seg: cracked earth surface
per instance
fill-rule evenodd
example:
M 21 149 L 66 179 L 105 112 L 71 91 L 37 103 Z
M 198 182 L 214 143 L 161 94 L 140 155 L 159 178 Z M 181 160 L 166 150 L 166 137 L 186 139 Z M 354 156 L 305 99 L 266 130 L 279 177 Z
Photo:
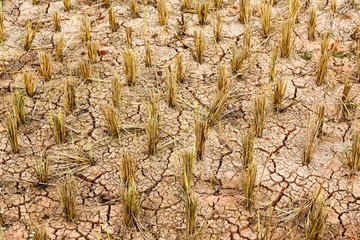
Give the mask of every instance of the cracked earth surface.
M 186 13 L 189 25 L 182 43 L 174 37 L 176 21 L 180 16 L 180 1 L 169 0 L 170 16 L 167 27 L 160 27 L 157 18 L 157 11 L 153 4 L 140 5 L 140 18 L 131 19 L 128 4 L 117 0 L 111 1 L 121 28 L 112 34 L 108 25 L 107 11 L 98 1 L 78 0 L 71 11 L 64 11 L 62 1 L 42 1 L 33 7 L 30 0 L 4 1 L 6 39 L 1 51 L 2 63 L 0 90 L 0 208 L 4 209 L 4 227 L 0 235 L 4 239 L 30 239 L 31 225 L 45 225 L 51 239 L 95 239 L 109 235 L 115 239 L 182 239 L 186 222 L 177 161 L 181 152 L 192 148 L 194 140 L 194 102 L 203 110 L 208 108 L 216 92 L 216 65 L 222 61 L 229 65 L 233 43 L 240 45 L 245 27 L 238 21 L 238 1 L 225 1 L 221 13 L 224 17 L 223 38 L 217 46 L 212 41 L 212 14 L 208 17 L 209 24 L 199 27 L 196 14 Z M 276 215 L 288 207 L 291 201 L 314 193 L 323 182 L 326 197 L 329 203 L 324 239 L 360 239 L 360 173 L 349 177 L 349 169 L 342 164 L 340 155 L 351 142 L 352 123 L 338 120 L 338 97 L 343 85 L 343 74 L 349 74 L 352 81 L 356 65 L 354 51 L 355 43 L 350 37 L 356 25 L 359 10 L 352 9 L 336 15 L 333 39 L 339 38 L 338 49 L 349 54 L 342 58 L 331 57 L 326 85 L 316 87 L 314 72 L 319 58 L 321 33 L 331 28 L 329 6 L 318 9 L 317 39 L 313 43 L 307 40 L 307 29 L 308 10 L 302 10 L 292 33 L 293 50 L 289 59 L 278 59 L 276 76 L 288 80 L 285 102 L 300 101 L 281 113 L 273 114 L 269 97 L 267 101 L 267 115 L 263 137 L 255 140 L 255 157 L 258 163 L 258 189 L 254 208 L 250 211 L 246 210 L 241 183 L 242 136 L 252 123 L 253 96 L 266 88 L 272 46 L 279 42 L 281 20 L 287 11 L 287 2 L 281 1 L 274 6 L 271 36 L 266 39 L 260 37 L 260 20 L 256 8 L 257 3 L 253 2 L 253 21 L 250 59 L 246 65 L 246 72 L 240 77 L 230 77 L 232 93 L 219 124 L 210 129 L 203 160 L 195 162 L 193 192 L 199 199 L 198 222 L 203 225 L 205 239 L 256 239 L 258 214 L 263 216 L 272 205 L 275 213 L 271 227 L 272 239 L 289 239 L 289 225 Z M 143 126 L 147 118 L 146 98 L 150 88 L 165 92 L 165 68 L 173 63 L 178 52 L 182 54 L 188 70 L 185 82 L 178 84 L 178 99 L 176 108 L 169 108 L 163 96 L 160 101 L 160 151 L 154 156 L 148 156 L 145 132 L 121 133 L 120 141 L 108 135 L 100 108 L 103 104 L 111 103 L 110 80 L 117 75 L 122 81 L 121 104 L 118 110 L 121 124 Z M 136 158 L 138 168 L 136 178 L 142 201 L 140 219 L 143 229 L 138 231 L 124 227 L 120 195 L 119 165 L 121 156 L 126 151 Z M 19 154 L 13 154 L 4 129 L 5 116 L 10 106 L 11 90 L 22 87 L 22 70 L 33 70 L 36 76 L 36 94 L 34 98 L 26 98 L 27 123 L 19 128 Z M 61 210 L 56 185 L 63 180 L 67 164 L 56 157 L 61 153 L 73 153 L 75 148 L 90 148 L 97 163 L 91 166 L 72 164 L 71 168 L 77 181 L 76 217 L 73 223 L 66 222 Z M 66 143 L 56 145 L 49 121 L 49 111 L 63 108 L 63 81 L 68 78 L 76 80 L 77 109 L 66 117 L 67 133 Z M 78 62 L 86 58 L 86 50 L 79 36 L 79 27 L 85 14 L 90 17 L 92 38 L 98 42 L 102 54 L 94 65 L 97 79 L 84 83 L 78 76 Z M 314 113 L 318 102 L 326 103 L 324 135 L 317 140 L 313 161 L 307 166 L 302 165 L 301 158 L 308 118 Z M 133 27 L 133 48 L 139 59 L 137 85 L 129 87 L 125 82 L 122 55 L 126 45 L 125 26 Z M 34 187 L 31 172 L 33 161 L 44 150 L 52 163 L 50 182 L 46 188 Z M 54 61 L 54 46 L 60 34 L 53 31 L 51 15 L 56 11 L 60 11 L 62 30 L 66 44 L 64 60 L 59 62 Z M 201 28 L 204 32 L 206 45 L 204 64 L 198 65 L 192 57 L 193 31 Z M 52 55 L 53 71 L 51 81 L 45 82 L 41 76 L 37 56 L 38 51 L 44 51 Z M 24 23 L 31 18 L 38 28 L 32 49 L 26 53 L 23 49 Z M 150 70 L 144 66 L 144 38 L 149 38 L 156 66 Z M 304 239 L 304 230 L 299 226 L 293 239 Z M 313 57 L 308 61 L 302 59 L 298 52 L 310 52 Z M 356 82 L 351 93 L 355 96 L 360 86 Z

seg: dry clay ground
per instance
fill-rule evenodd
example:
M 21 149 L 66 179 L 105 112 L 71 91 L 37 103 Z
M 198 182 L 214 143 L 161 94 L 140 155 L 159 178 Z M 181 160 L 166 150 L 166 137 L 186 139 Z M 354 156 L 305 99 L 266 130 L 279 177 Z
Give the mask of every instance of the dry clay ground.
M 131 18 L 127 3 L 116 0 L 111 2 L 121 27 L 116 33 L 110 33 L 107 11 L 98 1 L 79 0 L 71 11 L 64 11 L 62 1 L 43 1 L 33 7 L 30 0 L 3 1 L 5 17 L 6 40 L 1 48 L 2 66 L 0 92 L 1 96 L 0 155 L 0 206 L 4 211 L 4 225 L 0 234 L 3 239 L 28 239 L 33 226 L 45 226 L 51 239 L 106 239 L 107 234 L 116 239 L 183 239 L 185 226 L 185 213 L 177 162 L 180 152 L 192 149 L 194 138 L 194 103 L 205 112 L 216 93 L 216 66 L 220 61 L 229 65 L 233 43 L 240 47 L 244 27 L 238 20 L 238 1 L 226 1 L 221 12 L 225 19 L 222 41 L 216 46 L 213 39 L 211 14 L 205 27 L 199 26 L 196 14 L 186 13 L 189 24 L 182 44 L 174 36 L 177 20 L 180 16 L 180 0 L 166 2 L 171 14 L 167 27 L 159 27 L 156 8 L 152 5 L 139 5 L 141 18 Z M 267 39 L 261 38 L 259 15 L 253 2 L 251 56 L 246 65 L 246 72 L 240 77 L 230 79 L 232 93 L 219 124 L 210 128 L 204 159 L 195 163 L 193 191 L 199 199 L 198 222 L 204 232 L 204 239 L 256 239 L 258 215 L 264 216 L 270 207 L 274 207 L 271 231 L 274 239 L 290 239 L 289 230 L 291 226 L 278 215 L 290 206 L 290 202 L 314 194 L 323 181 L 328 202 L 326 228 L 324 239 L 360 239 L 360 179 L 359 172 L 349 178 L 349 170 L 341 161 L 341 155 L 349 145 L 353 127 L 352 122 L 338 120 L 338 98 L 343 85 L 343 75 L 347 74 L 354 85 L 351 95 L 356 96 L 359 86 L 355 81 L 355 43 L 350 37 L 356 25 L 359 10 L 349 9 L 337 14 L 331 22 L 329 6 L 318 8 L 317 40 L 311 42 L 307 40 L 307 28 L 308 10 L 302 10 L 292 32 L 292 52 L 289 59 L 278 59 L 276 76 L 288 81 L 285 104 L 295 100 L 301 101 L 281 113 L 273 113 L 269 97 L 267 101 L 264 137 L 256 139 L 254 156 L 258 163 L 256 205 L 249 211 L 245 210 L 244 194 L 241 185 L 242 136 L 252 123 L 253 96 L 267 87 L 272 46 L 279 44 L 281 19 L 287 14 L 288 2 L 280 1 L 274 5 L 271 36 Z M 160 101 L 161 118 L 160 125 L 160 150 L 154 157 L 147 154 L 146 132 L 122 133 L 119 141 L 107 133 L 100 107 L 110 102 L 110 80 L 119 75 L 122 84 L 119 114 L 122 124 L 143 126 L 147 119 L 147 98 L 149 90 L 165 92 L 165 68 L 173 63 L 178 52 L 183 55 L 188 68 L 185 82 L 177 85 L 178 91 L 177 107 L 169 108 L 163 95 Z M 120 194 L 119 168 L 121 156 L 125 151 L 137 159 L 138 167 L 136 178 L 142 199 L 142 206 L 139 218 L 143 227 L 140 231 L 124 228 Z M 27 123 L 19 128 L 20 153 L 13 155 L 4 127 L 5 116 L 10 107 L 11 92 L 16 88 L 23 89 L 22 70 L 33 70 L 36 77 L 36 94 L 33 99 L 26 96 Z M 48 113 L 63 108 L 63 85 L 66 78 L 76 80 L 77 109 L 66 117 L 67 132 L 66 143 L 59 145 L 55 144 Z M 94 79 L 85 83 L 80 80 L 78 73 L 78 62 L 87 59 L 85 47 L 80 37 L 79 27 L 85 14 L 90 17 L 92 38 L 99 43 L 101 55 L 93 67 L 97 70 Z M 302 165 L 301 157 L 308 120 L 320 102 L 326 103 L 324 135 L 317 140 L 313 161 L 307 166 Z M 56 185 L 63 180 L 67 165 L 73 171 L 78 184 L 76 204 L 76 219 L 71 223 L 66 222 L 61 210 Z M 321 34 L 326 30 L 333 30 L 331 42 L 338 38 L 338 51 L 344 52 L 345 56 L 331 58 L 326 84 L 316 87 L 314 72 L 319 58 Z M 139 76 L 136 85 L 129 87 L 125 81 L 122 54 L 126 47 L 125 26 L 133 26 L 133 48 L 139 59 Z M 44 188 L 35 187 L 31 182 L 35 180 L 31 173 L 34 159 L 44 151 L 52 162 L 50 185 Z M 89 149 L 97 162 L 92 166 L 68 165 L 57 158 L 61 154 L 76 154 L 76 149 Z M 60 11 L 62 30 L 66 44 L 64 61 L 54 61 L 54 45 L 61 34 L 53 32 L 52 13 Z M 193 32 L 201 28 L 205 34 L 205 62 L 200 65 L 195 62 L 192 54 Z M 48 82 L 44 81 L 39 70 L 38 51 L 50 52 L 53 66 L 52 79 Z M 37 29 L 32 49 L 27 52 L 22 49 L 26 19 L 32 19 Z M 144 64 L 144 38 L 149 38 L 156 65 L 149 70 Z M 300 224 L 296 229 L 294 239 L 304 239 L 304 232 Z M 304 60 L 300 55 L 306 51 L 312 55 L 311 60 Z

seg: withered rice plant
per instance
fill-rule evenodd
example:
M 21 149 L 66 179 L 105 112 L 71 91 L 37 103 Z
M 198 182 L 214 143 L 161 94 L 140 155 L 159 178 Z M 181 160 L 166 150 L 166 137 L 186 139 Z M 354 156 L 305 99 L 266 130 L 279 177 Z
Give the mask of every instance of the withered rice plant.
M 60 144 L 64 142 L 65 141 L 66 129 L 65 124 L 61 110 L 58 110 L 58 113 L 54 115 L 50 113 L 50 122 L 53 129 L 55 140 L 57 144 Z
M 181 158 L 182 168 L 180 172 L 181 182 L 181 183 L 183 190 L 186 194 L 186 195 L 190 194 L 191 190 L 192 180 L 193 169 L 194 161 L 194 157 L 193 152 L 183 152 L 180 157 Z
M 39 2 L 39 0 L 32 0 L 32 5 L 37 5 Z
M 111 5 L 110 0 L 102 0 L 102 3 L 105 8 L 110 8 Z
M 323 35 L 322 41 L 321 44 L 321 55 L 322 55 L 329 51 L 328 48 L 329 50 L 329 42 L 330 34 L 329 32 L 325 32 Z
M 136 171 L 136 163 L 132 157 L 128 154 L 123 154 L 121 163 L 120 176 L 121 180 L 125 187 L 129 187 L 132 181 L 135 181 Z
M 122 193 L 122 202 L 124 213 L 124 221 L 126 226 L 129 227 L 138 227 L 139 222 L 138 217 L 140 210 L 141 206 L 141 202 L 139 198 L 139 194 L 135 180 L 131 180 L 124 189 Z
M 323 129 L 325 114 L 325 105 L 323 104 L 319 104 L 321 105 L 318 105 L 316 114 L 317 118 L 316 117 L 317 132 L 317 136 L 321 136 L 323 133 Z
M 263 131 L 265 123 L 265 97 L 264 95 L 260 95 L 256 97 L 254 101 L 254 111 L 253 109 L 254 115 L 254 129 L 255 137 L 257 137 L 261 138 L 262 136 Z
M 242 175 L 242 182 L 245 198 L 246 209 L 250 211 L 251 206 L 253 206 L 255 201 L 255 194 L 254 196 L 255 191 L 257 172 L 257 163 L 254 159 L 251 164 L 249 164 L 247 168 L 243 168 Z
M 185 35 L 187 30 L 188 22 L 186 18 L 184 17 L 184 13 L 181 13 L 181 19 L 177 18 L 176 33 L 176 37 L 181 38 L 183 38 Z
M 75 198 L 76 200 L 77 183 L 75 178 L 69 173 L 67 173 L 66 177 L 59 187 L 58 192 L 60 200 L 60 205 L 67 221 L 71 221 L 74 220 L 75 216 L 75 211 L 76 205 Z
M 52 17 L 53 21 L 54 29 L 55 32 L 60 32 L 61 30 L 61 20 L 60 15 L 58 11 L 54 12 L 54 13 Z
M 302 6 L 302 4 L 301 0 L 289 0 L 289 17 L 294 21 L 298 21 L 298 16 Z
M 281 29 L 281 43 L 280 47 L 281 57 L 283 58 L 287 58 L 290 56 L 291 48 L 291 41 L 292 23 L 292 19 L 290 18 L 282 22 Z
M 194 34 L 194 50 L 193 50 L 196 62 L 200 63 L 200 65 L 203 61 L 204 57 L 204 53 L 205 45 L 203 32 L 200 29 L 200 32 L 195 31 Z
M 222 16 L 221 16 L 219 12 L 217 12 L 214 19 L 213 26 L 214 39 L 217 44 L 221 39 L 222 38 L 221 34 L 224 21 Z
M 5 35 L 4 20 L 4 14 L 2 9 L 0 9 L 0 43 L 3 43 L 5 40 Z
M 357 72 L 358 82 L 360 82 L 360 39 L 358 40 L 357 55 Z
M 250 21 L 251 15 L 250 0 L 239 0 L 239 19 L 241 23 L 246 24 Z
M 185 75 L 184 71 L 183 70 L 182 59 L 182 55 L 180 52 L 176 57 L 175 67 L 176 71 L 176 81 L 182 83 L 184 81 Z
M 352 141 L 351 152 L 350 154 L 346 154 L 345 160 L 345 164 L 349 167 L 351 172 L 355 172 L 360 170 L 360 130 L 357 124 L 354 125 L 356 125 L 353 130 L 352 137 Z
M 269 35 L 271 27 L 272 6 L 272 0 L 263 0 L 261 1 L 260 12 L 261 20 L 262 34 L 265 38 L 266 37 Z
M 312 41 L 313 40 L 315 39 L 316 27 L 316 7 L 312 6 L 310 9 L 309 13 L 308 30 L 308 40 Z
M 350 95 L 349 96 L 352 86 L 349 81 L 346 81 L 342 92 L 340 101 L 341 111 L 341 119 L 350 120 L 354 115 L 357 109 L 358 104 L 354 102 L 354 98 L 351 98 Z
M 119 137 L 120 135 L 121 128 L 120 127 L 120 122 L 118 118 L 117 114 L 114 108 L 110 105 L 106 105 L 106 106 L 101 107 L 101 111 L 104 117 L 109 133 L 112 135 Z
M 34 234 L 32 238 L 30 239 L 35 240 L 45 240 L 49 239 L 48 234 L 46 228 L 42 227 L 41 228 L 37 227 L 36 227 L 34 231 Z
M 5 127 L 7 135 L 7 137 L 10 142 L 13 154 L 18 153 L 19 150 L 18 143 L 17 130 L 18 132 L 16 119 L 11 117 L 10 114 L 7 114 L 6 118 Z
M 40 157 L 35 157 L 34 159 L 33 166 L 33 170 L 35 178 L 36 178 L 37 184 L 42 185 L 46 185 L 48 182 L 49 178 L 50 166 L 50 162 L 48 158 L 42 154 L 41 153 Z
M 24 72 L 23 74 L 24 88 L 26 93 L 29 97 L 33 97 L 35 92 L 35 80 L 33 78 L 32 72 L 28 71 L 30 72 Z
M 306 133 L 305 146 L 302 156 L 302 161 L 303 165 L 307 165 L 311 162 L 314 152 L 314 146 L 316 138 L 318 131 L 318 126 L 316 121 L 312 121 L 310 122 L 309 122 Z
M 39 58 L 40 66 L 42 74 L 43 78 L 44 76 L 45 81 L 50 81 L 51 77 L 51 69 L 52 69 L 50 60 L 50 56 L 47 54 L 43 52 L 41 54 L 40 52 L 38 56 Z
M 206 0 L 202 0 L 201 2 L 197 2 L 196 5 L 196 9 L 198 17 L 199 24 L 201 25 L 205 25 L 207 23 L 207 19 L 209 4 Z
M 330 9 L 332 10 L 332 14 L 335 15 L 337 10 L 337 7 L 336 0 L 330 0 Z
M 278 56 L 279 51 L 278 50 L 275 46 L 272 51 L 272 56 L 271 61 L 269 74 L 271 83 L 272 82 L 275 81 L 275 76 L 276 64 Z
M 166 0 L 157 0 L 157 6 L 159 22 L 160 26 L 168 25 L 167 24 L 169 15 L 169 11 L 166 6 L 165 1 Z
M 176 82 L 176 77 L 172 70 L 171 69 L 170 65 L 166 70 L 166 81 L 167 95 L 167 99 L 169 107 L 174 107 L 176 104 L 176 97 L 177 93 Z
M 205 148 L 205 143 L 208 136 L 208 130 L 209 126 L 207 121 L 202 119 L 195 112 L 195 148 L 196 156 L 197 160 L 202 160 Z
M 217 70 L 217 85 L 218 91 L 223 91 L 228 89 L 228 79 L 226 69 L 226 64 L 224 63 L 218 63 Z
M 152 66 L 153 65 L 152 54 L 152 53 L 149 40 L 147 38 L 145 41 L 145 66 L 148 68 Z
M 85 61 L 80 61 L 79 66 L 80 73 L 81 79 L 85 80 L 92 77 L 92 68 L 90 64 L 87 61 L 83 62 Z
M 321 54 L 318 65 L 316 70 L 316 74 L 317 78 L 316 81 L 316 85 L 321 85 L 325 82 L 326 74 L 327 76 L 328 62 L 329 61 L 331 54 L 331 52 L 325 51 L 325 52 Z
M 248 25 L 246 25 L 244 33 L 242 50 L 241 51 L 236 49 L 236 46 L 234 46 L 232 54 L 231 63 L 231 68 L 233 72 L 238 73 L 242 71 L 243 70 L 243 66 L 245 61 L 248 57 L 250 53 L 251 41 L 251 27 L 249 23 Z
M 36 32 L 35 31 L 32 27 L 32 24 L 29 20 L 27 24 L 26 23 L 25 31 L 24 48 L 26 51 L 30 50 L 33 41 L 35 37 Z
M 191 5 L 192 0 L 181 0 L 181 9 L 182 11 L 187 10 L 190 8 L 190 3 Z
M 118 106 L 120 105 L 121 95 L 121 88 L 120 79 L 117 77 L 116 77 L 112 79 L 111 88 L 111 98 L 114 106 Z
M 112 32 L 116 32 L 119 27 L 119 25 L 117 21 L 116 20 L 115 12 L 114 11 L 113 7 L 111 7 L 110 9 L 109 7 L 108 13 L 108 17 L 110 29 Z
M 96 42 L 90 41 L 87 44 L 87 54 L 89 59 L 91 63 L 95 63 L 97 62 L 98 48 L 98 44 Z
M 196 232 L 196 220 L 197 214 L 198 200 L 191 192 L 190 194 L 186 196 L 185 205 L 186 218 L 187 228 L 187 239 L 192 239 L 191 236 L 194 236 Z
M 90 21 L 87 15 L 85 15 L 84 19 L 83 17 L 83 22 L 81 26 L 81 34 L 82 40 L 86 43 L 92 39 L 90 31 Z
M 55 51 L 55 57 L 56 61 L 61 61 L 63 58 L 64 44 L 65 46 L 64 42 L 64 38 L 63 35 L 61 35 L 58 40 Z
M 133 28 L 131 26 L 127 26 L 126 29 L 126 34 L 127 44 L 129 48 L 132 48 L 132 41 L 133 43 L 132 38 Z
M 213 0 L 213 5 L 215 9 L 219 9 L 222 8 L 223 4 L 223 0 Z
M 305 217 L 305 236 L 307 240 L 315 240 L 322 239 L 325 229 L 325 223 L 328 215 L 327 214 L 326 210 L 328 205 L 325 197 L 324 196 L 324 190 L 322 185 L 318 190 L 317 194 L 312 197 L 308 211 L 307 215 Z
M 67 79 L 64 84 L 64 107 L 67 114 L 68 114 L 73 111 L 76 107 L 76 93 L 75 82 Z
M 147 123 L 146 128 L 145 127 L 147 137 L 148 145 L 148 153 L 151 155 L 155 155 L 157 151 L 157 145 L 159 141 L 159 121 L 160 117 L 159 112 L 159 101 L 158 97 L 156 97 L 154 93 L 151 92 L 149 96 L 150 99 L 148 107 L 148 119 Z
M 287 83 L 283 80 L 277 80 L 275 84 L 270 92 L 270 96 L 273 104 L 273 107 L 274 111 L 278 111 L 281 110 L 282 103 L 284 99 L 286 91 L 287 85 Z
M 71 5 L 71 0 L 63 0 L 63 3 L 65 10 L 69 11 L 70 10 L 72 6 Z
M 131 17 L 136 18 L 138 18 L 140 16 L 137 2 L 136 0 L 131 0 L 130 3 L 130 7 Z
M 242 140 L 243 159 L 243 168 L 248 168 L 249 165 L 253 162 L 254 148 L 254 134 L 251 128 L 250 128 L 243 137 Z
M 26 112 L 24 100 L 24 95 L 18 91 L 15 91 L 12 95 L 12 108 L 15 120 L 16 120 L 18 126 L 25 123 L 26 119 Z
M 217 92 L 213 101 L 209 109 L 207 117 L 207 122 L 209 126 L 210 127 L 214 125 L 219 119 L 222 112 L 224 108 L 229 95 L 229 91 L 226 89 Z
M 137 68 L 138 64 L 137 62 L 137 58 L 134 53 L 131 49 L 126 49 L 123 54 L 123 59 L 125 68 L 125 72 L 127 83 L 130 86 L 136 85 L 135 84 L 137 77 Z

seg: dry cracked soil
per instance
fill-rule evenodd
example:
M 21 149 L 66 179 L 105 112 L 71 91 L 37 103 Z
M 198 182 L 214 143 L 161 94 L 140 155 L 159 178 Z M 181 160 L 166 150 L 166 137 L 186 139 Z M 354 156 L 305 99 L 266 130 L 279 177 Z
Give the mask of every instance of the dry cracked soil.
M 202 239 L 257 239 L 260 225 L 269 218 L 270 239 L 306 239 L 305 226 L 302 220 L 296 223 L 289 221 L 288 214 L 323 186 L 327 217 L 321 239 L 360 239 L 360 172 L 351 173 L 342 156 L 350 148 L 354 121 L 339 118 L 341 92 L 346 78 L 353 84 L 350 94 L 356 102 L 359 85 L 356 80 L 356 38 L 354 34 L 359 16 L 359 2 L 338 2 L 337 14 L 332 15 L 329 2 L 317 2 L 317 17 L 316 40 L 309 41 L 307 35 L 309 8 L 301 8 L 298 19 L 292 27 L 290 58 L 277 58 L 276 78 L 286 80 L 287 86 L 284 103 L 287 108 L 280 112 L 273 112 L 270 95 L 269 70 L 272 48 L 280 44 L 282 20 L 287 17 L 289 2 L 281 0 L 275 2 L 272 9 L 271 32 L 267 38 L 262 37 L 258 2 L 251 2 L 251 42 L 250 55 L 241 74 L 231 74 L 230 63 L 234 44 L 241 50 L 244 26 L 239 20 L 239 1 L 225 0 L 219 12 L 224 18 L 221 41 L 215 45 L 213 33 L 214 8 L 211 1 L 207 25 L 200 26 L 193 5 L 183 13 L 187 21 L 187 28 L 183 36 L 176 37 L 181 11 L 181 0 L 168 0 L 169 18 L 166 26 L 159 26 L 156 4 L 152 1 L 138 3 L 140 17 L 131 17 L 128 1 L 111 0 L 119 26 L 116 32 L 110 32 L 107 10 L 99 0 L 77 0 L 69 12 L 64 9 L 63 1 L 41 0 L 34 6 L 30 0 L 1 0 L 4 17 L 5 41 L 1 46 L 0 107 L 0 203 L 2 223 L 0 239 L 31 239 L 35 227 L 44 227 L 50 239 L 184 239 L 186 230 L 185 207 L 179 172 L 179 155 L 194 146 L 194 110 L 206 113 L 217 91 L 217 64 L 224 62 L 228 69 L 230 96 L 217 123 L 210 127 L 203 159 L 194 163 L 192 192 L 198 199 L 197 223 Z M 263 136 L 255 139 L 254 158 L 257 162 L 255 201 L 250 210 L 246 209 L 242 181 L 242 136 L 253 124 L 253 97 L 263 92 L 266 96 L 266 115 Z M 121 200 L 119 171 L 122 153 L 130 154 L 137 162 L 136 180 L 141 201 L 141 207 L 138 218 L 140 229 L 124 226 L 124 214 Z M 32 71 L 36 82 L 35 97 L 24 97 L 27 121 L 18 128 L 19 153 L 13 155 L 5 127 L 6 114 L 11 111 L 11 95 L 15 90 L 24 91 L 23 71 Z M 65 117 L 66 141 L 56 145 L 48 114 L 64 108 L 64 82 L 67 78 L 76 80 L 76 109 Z M 150 90 L 160 94 L 159 151 L 152 157 L 147 152 L 147 139 L 144 129 L 148 114 L 148 94 Z M 119 138 L 110 136 L 100 107 L 111 102 L 111 80 L 117 76 L 121 79 L 121 103 L 116 112 L 126 131 L 122 131 Z M 326 105 L 323 133 L 315 142 L 314 154 L 311 163 L 303 166 L 302 158 L 308 122 L 320 102 Z M 90 19 L 92 41 L 99 43 L 98 61 L 92 65 L 93 75 L 92 79 L 81 80 L 78 68 L 79 62 L 88 60 L 86 46 L 81 38 L 80 28 L 85 14 Z M 71 172 L 77 183 L 75 220 L 67 222 L 60 207 L 58 185 L 63 182 L 66 172 Z M 183 83 L 177 83 L 177 105 L 171 109 L 167 104 L 165 70 L 169 65 L 174 66 L 177 54 L 182 54 L 186 75 Z M 135 86 L 127 86 L 124 73 L 123 52 L 127 47 L 125 27 L 133 27 L 133 50 L 138 58 L 138 77 Z M 325 84 L 317 87 L 315 70 L 320 57 L 321 34 L 330 30 L 330 44 L 336 44 L 336 53 L 330 57 Z M 50 179 L 46 186 L 37 186 L 33 175 L 34 159 L 38 158 L 44 153 L 50 161 Z M 204 32 L 205 42 L 204 60 L 202 64 L 195 63 L 193 52 L 194 31 L 200 29 Z M 37 52 L 48 52 L 52 65 L 52 77 L 50 81 L 43 81 Z M 24 51 L 25 24 L 29 18 L 37 33 L 29 51 Z M 144 39 L 149 39 L 154 63 L 151 68 L 146 68 L 144 60 Z M 61 33 L 65 40 L 64 57 L 62 61 L 55 61 L 55 46 Z M 82 152 L 90 153 L 95 163 L 76 161 L 66 156 L 77 156 Z M 61 32 L 54 32 L 52 16 L 54 12 L 60 12 Z

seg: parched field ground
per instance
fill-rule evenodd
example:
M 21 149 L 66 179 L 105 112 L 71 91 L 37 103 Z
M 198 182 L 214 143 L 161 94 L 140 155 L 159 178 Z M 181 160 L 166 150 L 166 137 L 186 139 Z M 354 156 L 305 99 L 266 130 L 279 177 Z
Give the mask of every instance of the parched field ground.
M 286 214 L 304 199 L 314 195 L 322 183 L 328 205 L 326 226 L 322 239 L 360 239 L 360 172 L 351 175 L 348 167 L 343 164 L 342 156 L 350 147 L 354 122 L 340 119 L 339 99 L 346 78 L 353 84 L 350 95 L 357 101 L 359 86 L 356 73 L 356 41 L 351 37 L 359 20 L 359 5 L 350 8 L 346 3 L 338 3 L 338 12 L 332 20 L 329 5 L 318 1 L 316 41 L 308 41 L 307 35 L 308 9 L 303 8 L 293 28 L 291 41 L 292 49 L 289 59 L 277 58 L 276 78 L 287 80 L 285 105 L 295 103 L 282 112 L 274 113 L 269 95 L 269 67 L 273 47 L 280 45 L 280 23 L 288 15 L 288 1 L 277 1 L 273 7 L 271 35 L 267 38 L 262 37 L 257 2 L 252 2 L 252 21 L 251 54 L 245 65 L 246 69 L 240 77 L 230 73 L 230 60 L 234 44 L 241 50 L 244 25 L 239 22 L 238 1 L 225 1 L 220 13 L 224 17 L 223 38 L 218 44 L 214 43 L 212 26 L 214 9 L 210 7 L 207 26 L 199 26 L 196 13 L 189 11 L 184 14 L 189 24 L 182 42 L 174 36 L 181 14 L 179 0 L 165 2 L 170 11 L 169 21 L 166 27 L 159 25 L 156 4 L 150 1 L 145 5 L 139 2 L 140 18 L 131 18 L 128 2 L 111 0 L 120 28 L 114 34 L 109 29 L 108 12 L 98 0 L 76 0 L 73 10 L 65 11 L 62 1 L 44 0 L 34 7 L 29 0 L 2 0 L 6 38 L 1 47 L 0 106 L 0 205 L 3 221 L 0 239 L 29 239 L 34 227 L 44 226 L 52 239 L 183 239 L 186 227 L 184 201 L 179 176 L 179 156 L 183 151 L 192 149 L 194 144 L 194 106 L 206 113 L 217 91 L 216 69 L 219 62 L 227 63 L 231 93 L 218 124 L 210 128 L 203 160 L 195 162 L 193 176 L 193 193 L 199 200 L 197 223 L 205 239 L 257 239 L 259 219 L 263 221 L 273 207 L 270 225 L 271 239 L 305 239 L 303 221 L 294 227 L 286 219 Z M 256 201 L 250 211 L 245 209 L 244 192 L 242 186 L 242 136 L 253 124 L 253 101 L 255 94 L 266 93 L 266 118 L 263 137 L 255 140 L 254 158 L 257 162 Z M 139 216 L 140 230 L 125 227 L 121 200 L 119 172 L 122 153 L 128 153 L 136 160 L 138 168 L 136 179 L 142 202 Z M 18 131 L 19 153 L 13 154 L 5 131 L 5 116 L 11 109 L 11 93 L 16 89 L 23 91 L 23 70 L 33 71 L 36 81 L 35 97 L 25 97 L 27 120 Z M 64 108 L 63 86 L 66 79 L 76 80 L 77 109 L 66 117 L 67 134 L 65 143 L 56 145 L 48 114 Z M 109 136 L 100 108 L 111 101 L 111 80 L 118 75 L 121 81 L 121 105 L 117 110 L 122 126 L 138 126 L 138 131 L 123 131 L 119 139 Z M 146 134 L 142 129 L 147 120 L 148 94 L 150 90 L 160 93 L 160 133 L 159 152 L 154 156 L 148 156 Z M 81 60 L 87 60 L 86 48 L 80 36 L 80 26 L 86 14 L 90 18 L 92 39 L 99 44 L 98 63 L 92 64 L 94 75 L 91 80 L 80 81 L 78 65 Z M 307 167 L 301 163 L 308 121 L 315 113 L 318 103 L 325 103 L 324 135 L 316 139 L 313 159 Z M 66 222 L 59 203 L 58 184 L 64 181 L 64 174 L 70 170 L 78 183 L 76 202 L 76 216 L 74 222 Z M 165 96 L 165 69 L 174 63 L 178 53 L 183 54 L 184 64 L 188 66 L 185 81 L 177 84 L 177 106 L 169 108 Z M 338 40 L 336 52 L 331 58 L 325 84 L 317 87 L 315 71 L 319 59 L 322 34 L 327 30 L 331 31 L 330 44 Z M 133 49 L 138 57 L 138 78 L 135 86 L 127 86 L 124 73 L 123 52 L 127 48 L 125 26 L 133 27 Z M 49 186 L 41 188 L 34 185 L 36 180 L 32 175 L 33 161 L 44 152 L 51 161 Z M 196 63 L 192 53 L 194 31 L 202 29 L 205 37 L 205 56 L 203 64 Z M 51 53 L 52 79 L 45 82 L 39 68 L 38 52 Z M 37 32 L 31 49 L 26 52 L 23 47 L 26 19 L 31 19 Z M 88 151 L 97 162 L 92 165 L 66 160 L 65 155 L 77 156 L 82 151 Z M 144 39 L 149 39 L 155 63 L 152 68 L 146 68 L 144 61 Z M 54 61 L 55 44 L 62 33 L 65 39 L 64 61 Z M 61 33 L 53 31 L 52 16 L 57 10 L 61 17 Z

